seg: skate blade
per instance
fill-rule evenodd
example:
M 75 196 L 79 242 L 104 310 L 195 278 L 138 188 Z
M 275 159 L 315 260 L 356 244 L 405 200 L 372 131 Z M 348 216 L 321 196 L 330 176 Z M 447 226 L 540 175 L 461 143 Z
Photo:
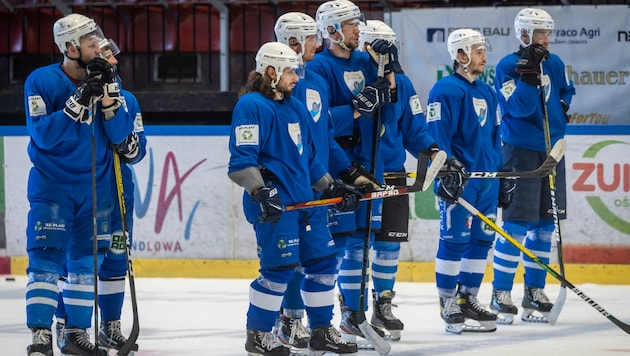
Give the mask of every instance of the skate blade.
M 300 349 L 300 348 L 284 346 L 290 349 L 290 356 L 302 356 L 311 355 L 311 350 L 310 350 L 307 348 Z
M 450 333 L 457 334 L 461 334 L 464 326 L 464 323 L 459 323 L 453 324 L 445 323 L 445 331 Z
M 357 344 L 358 349 L 363 350 L 374 350 L 374 346 L 365 339 L 359 336 L 349 333 L 346 332 L 342 329 L 340 329 L 341 338 L 346 342 L 350 343 L 354 343 Z
M 496 324 L 505 325 L 512 325 L 513 323 L 515 314 L 503 313 L 498 313 L 495 311 L 493 311 L 497 316 Z
M 308 356 L 322 356 L 328 353 L 328 354 L 333 353 L 334 355 L 334 352 L 330 351 L 318 351 L 310 350 L 308 354 Z M 357 353 L 350 353 L 346 354 L 343 354 L 343 356 L 355 356 L 359 354 Z M 340 355 L 342 354 L 337 354 Z
M 548 318 L 549 312 L 540 312 L 536 310 L 532 309 L 524 309 L 521 316 L 521 321 L 531 323 L 548 324 L 549 322 Z
M 479 321 L 471 319 L 467 319 L 463 325 L 462 332 L 474 332 L 478 333 L 489 332 L 493 332 L 497 329 L 495 321 Z

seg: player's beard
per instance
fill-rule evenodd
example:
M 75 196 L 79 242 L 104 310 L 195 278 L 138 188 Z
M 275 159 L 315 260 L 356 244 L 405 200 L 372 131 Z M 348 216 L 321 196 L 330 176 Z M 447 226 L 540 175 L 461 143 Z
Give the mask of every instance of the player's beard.
M 276 84 L 276 91 L 283 94 L 284 98 L 287 98 L 291 96 L 292 94 L 292 88 L 288 85 L 290 84 L 285 84 L 284 82 L 280 81 Z

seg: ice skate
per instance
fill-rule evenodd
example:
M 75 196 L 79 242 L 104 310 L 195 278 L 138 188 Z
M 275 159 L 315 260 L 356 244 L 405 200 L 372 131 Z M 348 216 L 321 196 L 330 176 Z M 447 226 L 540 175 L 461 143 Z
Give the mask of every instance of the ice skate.
M 481 304 L 475 296 L 469 293 L 459 292 L 457 296 L 457 302 L 464 317 L 465 321 L 462 331 L 471 332 L 491 332 L 496 331 L 496 324 L 497 316 L 486 309 L 486 307 Z
M 445 330 L 450 333 L 461 334 L 464 325 L 465 319 L 463 315 L 459 305 L 457 303 L 457 297 L 439 297 L 440 307 L 440 317 L 444 320 L 445 324 Z
M 99 342 L 99 346 L 108 350 L 119 350 L 124 344 L 127 340 L 125 336 L 121 333 L 120 320 L 116 320 L 114 321 L 102 321 L 100 325 L 98 338 Z M 134 344 L 131 351 L 138 351 L 138 345 Z
M 91 343 L 88 331 L 84 329 L 66 327 L 63 334 L 63 338 L 61 342 L 61 354 L 64 356 L 91 356 L 95 355 L 102 356 L 107 356 L 107 352 L 101 349 L 97 349 L 95 345 Z
M 338 330 L 332 326 L 322 327 L 313 329 L 308 345 L 310 350 L 309 356 L 321 356 L 328 352 L 335 353 L 339 355 L 356 355 L 358 351 L 357 343 L 347 342 L 343 340 Z
M 55 330 L 56 342 L 59 349 L 62 349 L 61 342 L 62 341 L 64 336 L 63 336 L 65 328 L 65 319 L 62 319 L 58 318 L 55 324 Z
M 52 343 L 52 334 L 51 330 L 42 328 L 35 329 L 35 327 L 32 331 L 32 344 L 27 347 L 28 356 L 53 356 Z
M 360 320 L 359 312 L 351 310 L 345 305 L 342 309 L 342 315 L 340 325 L 341 334 L 344 341 L 354 343 L 356 343 L 360 349 L 366 349 L 371 350 L 374 346 L 369 343 L 369 339 L 365 337 L 360 329 L 358 320 Z M 369 324 L 368 327 L 372 328 L 381 338 L 385 337 L 383 331 Z M 365 340 L 357 340 L 357 336 L 363 339 Z
M 548 323 L 548 316 L 553 306 L 544 292 L 543 288 L 538 288 L 526 286 L 522 302 L 523 311 L 520 319 L 525 322 L 538 323 Z
M 401 337 L 401 332 L 404 328 L 402 321 L 394 316 L 391 310 L 392 307 L 396 307 L 396 305 L 392 304 L 392 300 L 395 296 L 395 292 L 387 290 L 379 293 L 372 289 L 373 301 L 373 311 L 371 319 L 371 324 L 376 327 L 381 329 L 387 334 L 388 338 L 394 341 L 399 341 Z
M 300 355 L 308 353 L 308 345 L 310 334 L 306 327 L 302 324 L 302 320 L 297 318 L 290 318 L 281 314 L 278 318 L 276 333 L 279 341 L 286 347 L 291 348 L 291 355 Z
M 498 290 L 494 289 L 492 293 L 492 300 L 490 306 L 491 311 L 497 315 L 497 324 L 508 325 L 512 325 L 514 317 L 518 312 L 518 308 L 512 303 L 511 296 L 511 291 L 505 290 Z
M 246 338 L 245 348 L 249 356 L 256 356 L 260 355 L 267 356 L 289 356 L 290 352 L 289 348 L 283 346 L 277 338 L 272 332 L 265 332 L 247 329 L 247 340 Z

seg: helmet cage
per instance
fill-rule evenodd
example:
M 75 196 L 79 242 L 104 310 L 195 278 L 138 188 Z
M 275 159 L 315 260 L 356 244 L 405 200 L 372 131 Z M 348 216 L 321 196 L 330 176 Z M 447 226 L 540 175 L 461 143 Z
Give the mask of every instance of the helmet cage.
M 554 27 L 554 20 L 545 10 L 533 8 L 524 8 L 515 16 L 514 25 L 515 35 L 523 47 L 527 47 L 532 41 L 534 30 L 544 30 L 553 31 Z M 529 43 L 527 44 L 523 42 L 522 36 L 525 35 L 529 38 Z

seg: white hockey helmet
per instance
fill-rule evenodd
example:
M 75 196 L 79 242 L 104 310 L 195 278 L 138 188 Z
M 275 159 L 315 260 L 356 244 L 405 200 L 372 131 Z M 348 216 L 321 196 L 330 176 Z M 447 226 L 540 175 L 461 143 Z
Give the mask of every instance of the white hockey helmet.
M 367 20 L 359 25 L 360 32 L 359 39 L 359 49 L 363 50 L 362 49 L 365 43 L 371 44 L 373 42 L 377 39 L 382 39 L 386 40 L 390 42 L 396 42 L 396 34 L 391 27 L 382 21 L 378 20 Z
M 328 28 L 333 27 L 335 32 L 341 31 L 341 22 L 354 19 L 359 20 L 361 17 L 361 12 L 358 6 L 352 2 L 347 0 L 332 0 L 324 3 L 319 6 L 316 13 L 316 21 L 323 38 L 329 38 L 330 34 Z
M 520 42 L 522 46 L 527 47 L 529 44 L 524 44 L 522 38 L 524 34 L 529 37 L 530 45 L 534 30 L 539 29 L 552 31 L 554 28 L 554 21 L 550 15 L 545 10 L 534 8 L 526 8 L 519 11 L 515 17 L 514 24 L 515 36 Z
M 255 57 L 256 65 L 256 72 L 263 74 L 266 72 L 267 67 L 272 66 L 276 71 L 278 79 L 281 76 L 285 68 L 297 69 L 301 64 L 301 59 L 297 53 L 290 47 L 284 43 L 276 42 L 269 42 L 262 45 L 259 49 Z
M 274 30 L 277 41 L 285 44 L 290 45 L 290 38 L 295 37 L 302 46 L 302 50 L 304 49 L 304 45 L 306 41 L 306 37 L 313 35 L 318 36 L 318 29 L 315 20 L 310 16 L 304 13 L 298 12 L 288 12 L 279 17 L 275 23 Z
M 473 45 L 478 44 L 482 44 L 489 51 L 489 42 L 478 31 L 471 29 L 458 29 L 449 34 L 447 42 L 447 48 L 452 60 L 457 60 L 457 55 L 460 48 L 469 58 L 469 62 Z
M 101 29 L 93 19 L 80 14 L 73 13 L 57 20 L 53 26 L 53 32 L 54 40 L 62 54 L 66 54 L 66 43 L 70 43 L 78 49 L 80 48 L 80 38 L 86 35 L 92 35 L 100 40 L 105 38 Z

